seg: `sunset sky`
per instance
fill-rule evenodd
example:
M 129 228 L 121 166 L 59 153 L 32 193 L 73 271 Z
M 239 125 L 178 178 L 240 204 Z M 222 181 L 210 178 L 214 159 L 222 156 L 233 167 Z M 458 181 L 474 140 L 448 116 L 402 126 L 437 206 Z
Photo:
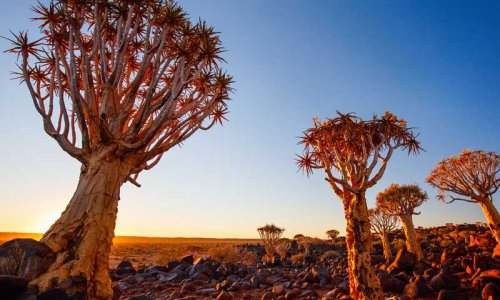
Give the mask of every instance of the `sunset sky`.
M 430 226 L 454 223 L 485 221 L 480 206 L 468 203 L 444 204 L 435 199 L 436 192 L 423 181 L 437 162 L 466 148 L 500 152 L 500 5 L 495 1 L 265 1 L 222 1 L 191 0 L 179 2 L 194 19 L 203 18 L 221 34 L 228 71 L 236 80 L 228 122 L 205 132 L 198 132 L 181 147 L 167 153 L 159 165 L 139 177 L 141 189 L 126 183 L 122 189 L 116 231 L 116 235 L 211 237 L 257 237 L 256 227 L 271 222 L 286 229 L 284 236 L 291 237 L 297 233 L 325 238 L 325 230 L 336 228 L 344 233 L 345 224 L 342 204 L 332 192 L 319 171 L 309 178 L 297 171 L 294 158 L 301 150 L 297 136 L 312 123 L 312 117 L 333 117 L 336 110 L 355 113 L 364 118 L 390 111 L 403 118 L 420 133 L 419 137 L 426 151 L 415 157 L 398 152 L 390 162 L 384 178 L 367 193 L 368 205 L 373 207 L 375 195 L 392 183 L 419 183 L 429 194 L 430 199 L 418 210 L 422 213 L 414 218 L 415 226 Z M 16 56 L 2 53 L 0 57 L 0 158 L 0 231 L 41 232 L 46 231 L 64 209 L 76 187 L 80 167 L 78 162 L 67 155 L 43 131 L 41 119 L 34 108 L 25 86 L 11 80 L 9 72 L 15 70 Z M 34 15 L 29 8 L 36 1 L 22 0 L 3 5 L 0 14 L 0 35 L 9 36 L 8 29 L 37 31 L 37 23 L 27 20 Z M 0 51 L 9 48 L 8 42 L 0 39 Z

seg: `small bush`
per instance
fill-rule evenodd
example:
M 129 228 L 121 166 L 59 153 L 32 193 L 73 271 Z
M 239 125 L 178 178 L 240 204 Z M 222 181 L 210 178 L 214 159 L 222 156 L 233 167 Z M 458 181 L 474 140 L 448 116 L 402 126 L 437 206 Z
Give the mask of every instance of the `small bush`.
M 240 253 L 237 248 L 233 245 L 220 245 L 222 246 L 213 247 L 209 249 L 208 248 L 207 255 L 216 260 L 222 262 L 227 262 L 234 263 L 238 262 L 240 257 Z
M 321 256 L 321 261 L 324 261 L 332 259 L 339 257 L 340 257 L 340 253 L 338 251 L 332 250 L 330 250 L 326 252 Z
M 4 258 L 0 258 L 0 275 L 6 275 L 21 276 L 22 271 L 21 267 L 24 254 L 16 241 L 16 243 L 10 256 Z
M 406 247 L 406 245 L 405 240 L 401 239 L 394 239 L 391 244 L 392 244 L 392 248 L 396 249 L 396 251 L 397 251 Z
M 293 263 L 305 263 L 305 257 L 304 253 L 297 253 L 299 254 L 292 255 L 290 259 Z

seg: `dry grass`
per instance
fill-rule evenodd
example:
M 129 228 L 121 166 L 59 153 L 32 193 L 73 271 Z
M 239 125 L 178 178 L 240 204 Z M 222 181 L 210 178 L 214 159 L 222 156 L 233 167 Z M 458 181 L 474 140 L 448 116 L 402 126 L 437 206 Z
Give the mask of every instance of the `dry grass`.
M 9 256 L 4 258 L 0 258 L 0 274 L 3 275 L 8 275 L 21 276 L 21 267 L 24 254 L 20 247 L 19 247 L 16 242 L 13 249 L 13 253 Z

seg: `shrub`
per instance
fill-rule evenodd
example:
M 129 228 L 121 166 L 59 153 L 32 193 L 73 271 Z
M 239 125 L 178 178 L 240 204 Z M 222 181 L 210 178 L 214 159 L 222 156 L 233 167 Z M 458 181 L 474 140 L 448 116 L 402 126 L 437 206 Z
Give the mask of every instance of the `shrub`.
M 293 263 L 305 263 L 305 257 L 304 253 L 297 253 L 299 254 L 292 255 L 290 259 Z
M 24 254 L 19 246 L 16 241 L 13 249 L 9 256 L 4 258 L 0 258 L 0 275 L 5 275 L 22 276 L 21 267 Z
M 340 253 L 338 251 L 332 250 L 330 250 L 326 252 L 321 256 L 321 261 L 324 261 L 332 259 L 339 257 L 340 257 Z

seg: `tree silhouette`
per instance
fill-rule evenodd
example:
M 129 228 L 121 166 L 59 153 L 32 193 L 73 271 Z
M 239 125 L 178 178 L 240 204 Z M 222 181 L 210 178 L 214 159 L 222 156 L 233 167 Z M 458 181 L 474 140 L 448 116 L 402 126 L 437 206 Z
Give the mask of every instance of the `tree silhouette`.
M 422 250 L 418 241 L 417 234 L 413 222 L 413 215 L 421 214 L 414 211 L 415 209 L 425 202 L 428 198 L 426 193 L 420 189 L 420 188 L 417 184 L 405 185 L 392 184 L 377 195 L 377 206 L 385 213 L 397 216 L 400 218 L 406 238 L 406 244 L 407 250 L 417 255 L 419 259 L 423 258 Z
M 388 112 L 381 117 L 374 116 L 372 120 L 363 120 L 351 114 L 344 114 L 338 113 L 338 117 L 321 122 L 315 118 L 313 127 L 305 131 L 301 139 L 304 149 L 302 154 L 298 156 L 297 163 L 299 167 L 309 175 L 316 169 L 323 169 L 326 174 L 326 180 L 344 205 L 345 217 L 347 222 L 346 239 L 348 254 L 348 267 L 351 297 L 355 299 L 384 299 L 380 284 L 371 266 L 370 249 L 371 245 L 370 236 L 370 226 L 365 196 L 366 190 L 376 184 L 383 175 L 395 149 L 401 148 L 409 153 L 418 153 L 421 148 L 412 130 L 408 128 L 405 121 Z
M 90 1 L 53 0 L 48 4 L 39 3 L 33 9 L 36 15 L 33 19 L 39 22 L 42 38 L 30 41 L 27 32 L 16 33 L 11 40 L 13 47 L 8 51 L 18 55 L 19 70 L 15 75 L 27 86 L 35 108 L 42 118 L 44 131 L 56 141 L 62 149 L 82 164 L 78 187 L 66 209 L 41 240 L 57 253 L 57 259 L 47 272 L 33 281 L 43 291 L 51 286 L 55 277 L 59 283 L 74 277 L 83 277 L 88 297 L 110 299 L 112 294 L 108 265 L 108 259 L 114 231 L 120 188 L 126 180 L 138 186 L 137 178 L 141 171 L 152 169 L 162 158 L 163 153 L 186 140 L 199 129 L 206 130 L 225 119 L 232 80 L 221 68 L 223 49 L 217 32 L 203 21 L 193 24 L 180 6 L 168 0 Z
M 339 231 L 334 229 L 332 229 L 327 231 L 326 232 L 327 237 L 331 239 L 333 243 L 339 235 Z
M 455 201 L 461 201 L 480 204 L 492 233 L 497 242 L 500 243 L 500 216 L 496 208 L 493 203 L 493 197 L 500 185 L 500 155 L 493 152 L 464 150 L 460 155 L 446 159 L 437 164 L 427 178 L 426 181 L 434 187 L 439 189 L 438 199 L 446 203 L 451 203 Z
M 368 213 L 369 215 L 370 223 L 372 231 L 379 235 L 382 242 L 383 250 L 385 259 L 388 261 L 392 258 L 392 253 L 388 237 L 388 234 L 396 228 L 398 221 L 397 217 L 383 212 L 379 207 L 374 209 L 369 209 Z
M 281 236 L 285 230 L 284 228 L 280 228 L 276 226 L 273 224 L 265 224 L 267 225 L 257 228 L 257 230 L 264 245 L 267 254 L 269 258 L 272 258 L 276 252 L 276 249 L 277 243 L 281 237 Z

